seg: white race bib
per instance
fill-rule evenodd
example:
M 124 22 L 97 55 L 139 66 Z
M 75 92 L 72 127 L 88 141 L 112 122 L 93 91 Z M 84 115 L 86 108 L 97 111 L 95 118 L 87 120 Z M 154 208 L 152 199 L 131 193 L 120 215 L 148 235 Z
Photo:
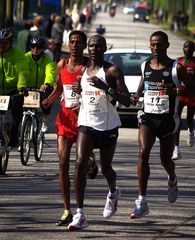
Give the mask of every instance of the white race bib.
M 167 95 L 162 95 L 162 93 L 160 91 L 146 90 L 144 94 L 144 110 L 146 113 L 161 114 L 165 113 L 169 113 L 169 96 Z
M 66 85 L 63 85 L 64 94 L 65 106 L 67 108 L 71 108 L 78 104 L 79 102 L 79 94 L 75 93 L 72 89 L 72 85 L 64 84 Z
M 90 114 L 94 114 L 98 113 L 107 112 L 107 98 L 106 93 L 102 91 L 97 89 L 98 90 L 84 90 L 82 94 L 83 94 L 82 98 L 84 110 L 90 113 Z
M 10 98 L 10 96 L 0 96 L 0 110 L 3 111 L 7 111 L 8 109 Z
M 34 91 L 28 91 L 28 96 L 25 96 L 24 99 L 23 107 L 26 108 L 39 108 L 40 106 L 40 92 Z

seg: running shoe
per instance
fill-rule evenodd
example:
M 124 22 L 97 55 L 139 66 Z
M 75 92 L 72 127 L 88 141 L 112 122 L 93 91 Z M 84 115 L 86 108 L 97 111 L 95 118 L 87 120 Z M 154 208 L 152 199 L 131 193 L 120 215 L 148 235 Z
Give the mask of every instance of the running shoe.
M 61 218 L 56 224 L 56 226 L 66 226 L 70 223 L 72 222 L 72 217 L 73 219 L 72 213 L 69 211 L 65 210 L 64 213 Z
M 88 167 L 87 171 L 87 175 L 90 179 L 94 179 L 97 175 L 98 171 L 98 166 L 97 166 L 94 152 L 92 152 L 89 157 Z
M 194 130 L 193 132 L 189 132 L 188 138 L 187 141 L 187 145 L 191 147 L 194 145 L 195 138 L 194 135 Z
M 177 181 L 176 179 L 175 183 L 172 183 L 168 178 L 168 201 L 171 203 L 173 203 L 177 200 L 178 196 L 178 190 Z
M 89 225 L 83 212 L 76 212 L 74 216 L 73 215 L 73 219 L 72 221 L 68 226 L 68 230 L 73 231 L 88 227 Z
M 148 214 L 149 214 L 149 209 L 147 203 L 147 202 L 148 201 L 144 200 L 137 199 L 136 201 L 135 199 L 135 204 L 136 206 L 132 213 L 131 212 L 130 217 L 131 219 L 140 218 Z
M 181 152 L 178 146 L 176 146 L 173 152 L 172 159 L 173 160 L 178 160 L 182 158 Z
M 46 120 L 44 120 L 42 124 L 41 130 L 43 133 L 47 133 L 48 131 L 48 126 Z
M 113 197 L 113 194 L 109 193 L 111 192 L 108 193 L 106 202 L 105 207 L 103 213 L 104 218 L 109 218 L 111 217 L 116 213 L 117 209 L 118 199 L 120 195 L 119 189 L 117 187 L 116 189 L 116 195 L 117 196 Z

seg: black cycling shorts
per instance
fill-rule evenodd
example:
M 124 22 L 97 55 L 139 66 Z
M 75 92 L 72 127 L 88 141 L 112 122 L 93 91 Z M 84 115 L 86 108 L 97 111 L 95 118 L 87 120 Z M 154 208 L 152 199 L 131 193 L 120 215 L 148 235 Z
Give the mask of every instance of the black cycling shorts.
M 84 126 L 79 126 L 78 129 L 78 131 L 84 133 L 89 136 L 92 140 L 95 148 L 103 149 L 108 148 L 116 144 L 118 136 L 118 127 L 110 130 L 102 131 L 97 130 L 90 127 Z

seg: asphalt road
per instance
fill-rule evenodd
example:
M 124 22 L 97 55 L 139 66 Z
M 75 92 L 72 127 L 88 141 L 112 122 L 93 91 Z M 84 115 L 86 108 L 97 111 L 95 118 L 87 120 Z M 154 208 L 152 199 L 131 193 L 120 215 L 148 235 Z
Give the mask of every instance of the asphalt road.
M 151 153 L 150 161 L 151 169 L 151 173 L 148 185 L 148 192 L 147 196 L 150 214 L 142 219 L 135 220 L 131 220 L 129 215 L 134 206 L 134 201 L 137 196 L 137 179 L 136 168 L 138 155 L 137 130 L 136 126 L 133 127 L 127 126 L 121 128 L 116 151 L 113 162 L 113 166 L 117 174 L 117 185 L 121 190 L 121 194 L 117 214 L 109 220 L 104 219 L 102 215 L 108 189 L 106 182 L 100 171 L 94 180 L 88 179 L 87 184 L 85 198 L 85 210 L 89 224 L 88 228 L 75 232 L 69 232 L 66 227 L 56 227 L 55 222 L 62 214 L 63 208 L 58 181 L 58 164 L 56 136 L 53 132 L 55 123 L 51 121 L 52 129 L 51 134 L 46 134 L 46 142 L 43 154 L 43 158 L 40 162 L 36 162 L 32 151 L 28 166 L 21 166 L 18 152 L 12 150 L 6 176 L 0 176 L 0 240 L 46 240 L 53 239 L 58 240 L 65 239 L 69 240 L 80 239 L 106 239 L 155 240 L 159 239 L 174 240 L 195 240 L 195 170 L 194 147 L 187 147 L 186 144 L 187 133 L 184 129 L 181 133 L 181 146 L 183 157 L 181 160 L 175 161 L 178 180 L 179 192 L 179 198 L 175 204 L 170 204 L 167 200 L 167 175 L 160 164 L 159 155 L 159 142 L 157 140 Z M 71 179 L 71 207 L 73 212 L 75 208 L 75 198 L 73 188 L 73 180 L 75 156 L 75 147 L 71 153 L 70 171 Z M 99 153 L 96 149 L 96 158 L 99 166 Z M 53 110 L 53 120 L 58 109 L 55 107 Z
M 59 218 L 63 211 L 63 207 L 57 178 L 58 172 L 58 160 L 56 152 L 56 138 L 54 134 L 47 134 L 42 161 L 36 162 L 32 154 L 30 158 L 28 166 L 21 166 L 18 152 L 14 151 L 11 154 L 7 174 L 0 177 L 0 239 L 5 240 L 46 240 L 51 239 L 60 240 L 64 238 L 69 240 L 78 239 L 129 239 L 133 240 L 138 239 L 150 240 L 155 239 L 180 240 L 181 239 L 195 239 L 195 179 L 194 174 L 195 170 L 194 151 L 194 147 L 190 148 L 186 146 L 186 133 L 182 131 L 181 143 L 183 159 L 175 162 L 179 188 L 179 198 L 175 204 L 170 204 L 167 200 L 167 175 L 160 164 L 159 155 L 159 145 L 157 140 L 152 151 L 150 160 L 151 170 L 150 179 L 148 185 L 148 201 L 150 214 L 142 219 L 132 220 L 128 216 L 134 206 L 134 201 L 137 196 L 137 184 L 136 165 L 138 156 L 137 133 L 137 129 L 127 128 L 121 128 L 117 148 L 113 162 L 113 166 L 117 173 L 117 184 L 121 191 L 121 195 L 117 214 L 109 220 L 104 219 L 102 215 L 108 189 L 106 182 L 100 171 L 94 180 L 88 179 L 87 183 L 85 199 L 85 209 L 89 227 L 78 232 L 69 232 L 66 227 L 56 227 L 55 222 Z M 74 147 L 71 156 L 70 170 L 71 174 L 71 207 L 74 212 L 75 206 L 75 198 L 73 188 L 73 179 L 75 155 Z M 99 152 L 95 150 L 97 162 L 99 165 Z

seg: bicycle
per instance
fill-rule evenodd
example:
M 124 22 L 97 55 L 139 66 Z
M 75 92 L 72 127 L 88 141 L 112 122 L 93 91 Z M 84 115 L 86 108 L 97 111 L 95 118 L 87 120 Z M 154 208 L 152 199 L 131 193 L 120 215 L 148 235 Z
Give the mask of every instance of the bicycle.
M 9 103 L 10 99 L 10 96 L 0 96 L 0 175 L 4 175 L 6 172 L 8 164 L 9 154 L 10 148 L 8 144 L 9 144 L 9 138 L 8 133 L 12 123 L 12 115 L 11 110 L 8 110 Z
M 43 116 L 42 112 L 40 109 L 40 93 L 39 89 L 34 91 L 28 91 L 29 95 L 28 96 L 24 98 L 24 103 L 23 107 L 25 110 L 23 111 L 23 115 L 21 127 L 20 142 L 20 149 L 19 147 L 21 163 L 24 165 L 27 165 L 29 159 L 32 143 L 34 146 L 34 156 L 36 161 L 40 161 L 42 156 L 44 140 L 45 136 L 41 129 L 42 128 Z

